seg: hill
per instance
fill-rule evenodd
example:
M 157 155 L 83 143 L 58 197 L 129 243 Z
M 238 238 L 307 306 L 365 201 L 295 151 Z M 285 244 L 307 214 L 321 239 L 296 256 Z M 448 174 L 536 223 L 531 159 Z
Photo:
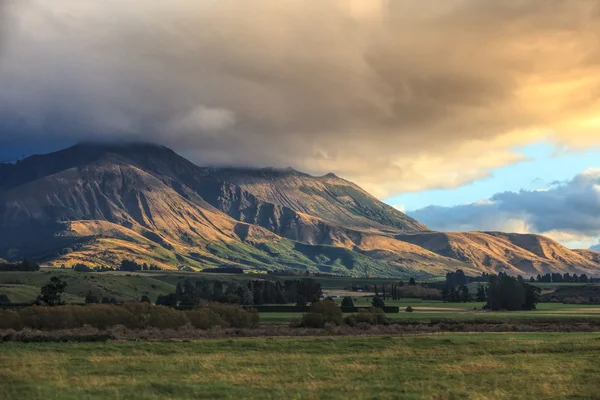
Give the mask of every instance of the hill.
M 356 185 L 332 174 L 316 177 L 294 170 L 222 168 L 199 167 L 164 146 L 141 143 L 100 144 L 84 143 L 55 153 L 33 156 L 13 164 L 0 164 L 0 257 L 11 260 L 29 257 L 56 266 L 79 263 L 114 266 L 126 257 L 172 269 L 185 266 L 195 269 L 223 266 L 239 266 L 249 270 L 297 269 L 358 276 L 433 276 L 460 268 L 471 274 L 499 271 L 528 274 L 554 270 L 593 273 L 598 266 L 598 258 L 569 250 L 542 236 L 476 232 L 468 233 L 443 233 L 430 231 L 424 225 L 376 199 Z
M 526 276 L 555 272 L 586 273 L 596 275 L 599 266 L 595 258 L 590 255 L 586 257 L 576 251 L 571 250 L 548 238 L 539 235 L 529 234 L 509 234 L 498 232 L 426 232 L 422 233 L 396 235 L 397 240 L 409 242 L 441 255 L 473 265 L 477 269 L 482 272 L 499 271 Z

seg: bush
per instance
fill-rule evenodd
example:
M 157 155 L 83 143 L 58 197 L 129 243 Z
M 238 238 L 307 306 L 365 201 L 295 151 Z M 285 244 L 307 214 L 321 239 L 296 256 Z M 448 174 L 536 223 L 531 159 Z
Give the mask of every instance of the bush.
M 259 320 L 258 312 L 254 309 L 245 309 L 238 305 L 219 303 L 215 302 L 211 303 L 205 302 L 207 303 L 201 303 L 200 309 L 207 309 L 215 313 L 227 323 L 226 327 L 243 328 L 249 328 L 258 326 Z
M 410 305 L 406 307 L 405 312 L 413 313 L 412 312 L 414 311 L 412 307 Z
M 341 306 L 344 307 L 354 307 L 354 303 L 352 297 L 348 296 L 345 296 L 342 301 Z
M 325 324 L 325 320 L 323 314 L 315 313 L 309 312 L 311 313 L 304 314 L 302 318 L 300 326 L 304 327 L 311 328 L 324 328 Z
M 84 264 L 80 263 L 76 264 L 71 268 L 75 271 L 80 272 L 93 272 L 93 269 Z
M 437 289 L 420 286 L 402 286 L 397 288 L 397 293 L 396 293 L 399 298 L 418 298 L 426 300 L 442 300 L 443 297 L 441 291 Z
M 378 308 L 380 308 L 385 307 L 385 304 L 383 300 L 380 296 L 377 295 L 373 298 L 372 302 L 372 306 Z
M 389 321 L 385 313 L 379 308 L 373 307 L 368 309 L 360 309 L 357 313 L 347 317 L 345 319 L 346 324 L 353 327 L 361 323 L 365 323 L 371 325 L 385 325 L 389 323 Z
M 196 309 L 185 312 L 188 319 L 191 324 L 194 328 L 206 330 L 210 329 L 217 326 L 226 327 L 228 326 L 227 322 L 221 318 L 218 314 L 213 311 L 206 308 L 202 308 L 200 309 Z
M 311 311 L 308 313 L 303 315 L 302 322 L 302 326 L 311 327 L 316 327 L 320 328 L 324 327 L 325 323 L 332 323 L 339 326 L 342 323 L 343 315 L 341 308 L 331 299 L 326 299 L 322 301 L 314 302 L 311 306 Z
M 257 326 L 259 322 L 259 314 L 254 310 L 245 310 L 239 306 L 216 303 L 205 303 L 200 308 L 192 310 L 186 312 L 163 306 L 155 306 L 148 303 L 130 303 L 123 305 L 101 304 L 92 304 L 84 306 L 76 306 L 70 305 L 51 307 L 32 306 L 23 308 L 16 311 L 10 310 L 0 310 L 0 329 L 10 329 L 19 330 L 25 328 L 48 330 L 79 328 L 88 325 L 93 328 L 102 329 L 120 325 L 130 329 L 144 329 L 148 328 L 169 329 L 176 329 L 190 323 L 195 327 L 201 329 L 209 329 L 216 326 L 239 328 L 252 328 Z
M 9 299 L 8 295 L 0 293 L 0 304 L 10 304 L 11 302 L 10 297 Z

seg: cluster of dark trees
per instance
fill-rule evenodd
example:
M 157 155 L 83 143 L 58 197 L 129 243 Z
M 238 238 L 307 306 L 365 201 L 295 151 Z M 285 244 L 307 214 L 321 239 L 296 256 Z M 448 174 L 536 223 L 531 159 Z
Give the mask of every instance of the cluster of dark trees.
M 120 271 L 132 272 L 141 271 L 147 271 L 162 270 L 162 268 L 153 264 L 149 265 L 145 263 L 141 264 L 138 263 L 133 260 L 122 260 L 120 267 L 116 268 L 101 266 L 91 267 L 83 263 L 78 263 L 72 266 L 72 270 L 79 272 L 97 272 Z M 61 268 L 65 268 L 64 264 Z
M 245 271 L 241 268 L 237 267 L 220 267 L 216 268 L 207 268 L 202 270 L 202 272 L 209 273 L 218 273 L 237 274 L 243 274 L 244 272 Z
M 40 266 L 25 259 L 19 263 L 0 263 L 0 272 L 15 271 L 20 271 L 31 272 L 40 270 Z
M 215 280 L 197 280 L 185 279 L 183 283 L 179 282 L 174 293 L 159 296 L 155 304 L 170 306 L 189 307 L 197 306 L 202 300 L 225 303 L 232 303 L 245 305 L 284 304 L 295 303 L 300 306 L 317 301 L 322 297 L 322 291 L 321 284 L 312 279 L 288 280 L 281 282 L 262 280 L 256 280 L 240 282 L 227 282 Z
M 473 300 L 469 292 L 468 287 L 462 284 L 458 287 L 447 285 L 442 289 L 442 300 L 449 302 L 469 302 Z
M 465 285 L 469 283 L 469 279 L 465 274 L 463 270 L 458 269 L 454 272 L 447 272 L 446 277 L 446 286 L 454 287 L 457 286 Z
M 63 305 L 64 303 L 62 300 L 62 295 L 67 285 L 67 283 L 63 281 L 58 277 L 55 276 L 51 278 L 49 283 L 41 287 L 41 294 L 37 297 L 36 304 L 40 305 L 53 306 Z
M 534 310 L 540 299 L 541 289 L 535 286 L 525 282 L 521 276 L 515 278 L 502 273 L 498 275 L 490 275 L 489 286 L 485 289 L 487 304 L 483 307 L 493 311 L 506 310 L 510 311 L 519 310 Z
M 536 278 L 532 277 L 530 278 L 530 282 L 542 282 L 546 283 L 557 282 L 564 282 L 587 283 L 592 281 L 585 273 L 579 276 L 576 274 L 571 275 L 568 273 L 563 274 L 557 273 L 547 273 L 543 275 L 538 274 Z
M 133 260 L 122 260 L 121 264 L 119 268 L 120 271 L 126 271 L 130 272 L 143 271 L 161 270 L 163 269 L 153 264 L 149 265 L 145 263 L 140 264 Z
M 442 291 L 442 297 L 444 301 L 455 302 L 469 302 L 473 300 L 480 302 L 486 302 L 484 307 L 493 311 L 504 310 L 534 310 L 540 299 L 541 289 L 531 284 L 526 283 L 522 276 L 513 277 L 501 272 L 497 275 L 489 274 L 486 277 L 488 284 L 486 287 L 479 285 L 474 299 L 470 294 L 466 285 L 470 280 L 460 269 L 455 272 L 448 272 L 446 278 L 446 284 Z

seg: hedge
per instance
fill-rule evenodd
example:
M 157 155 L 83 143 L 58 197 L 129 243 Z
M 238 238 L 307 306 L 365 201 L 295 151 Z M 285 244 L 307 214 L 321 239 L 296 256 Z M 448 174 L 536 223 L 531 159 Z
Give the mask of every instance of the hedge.
M 131 329 L 143 329 L 152 327 L 162 329 L 175 329 L 190 324 L 199 329 L 208 329 L 218 326 L 225 328 L 250 328 L 258 326 L 259 320 L 258 313 L 254 310 L 243 309 L 239 306 L 216 303 L 204 303 L 194 310 L 182 311 L 163 306 L 157 306 L 146 303 L 128 303 L 123 305 L 103 304 L 94 304 L 83 306 L 66 305 L 53 307 L 33 306 L 17 309 L 0 309 L 0 329 L 10 329 L 19 330 L 25 328 L 48 330 L 80 328 L 86 325 L 100 329 L 104 329 L 112 326 L 121 325 Z

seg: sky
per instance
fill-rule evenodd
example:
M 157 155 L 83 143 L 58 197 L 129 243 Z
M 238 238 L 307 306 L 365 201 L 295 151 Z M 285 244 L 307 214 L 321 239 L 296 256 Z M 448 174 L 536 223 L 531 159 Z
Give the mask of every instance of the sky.
M 24 155 L 51 151 L 85 140 L 140 140 L 163 143 L 200 165 L 220 165 L 292 167 L 317 175 L 333 172 L 357 184 L 436 230 L 506 230 L 546 234 L 570 246 L 587 247 L 599 243 L 600 223 L 597 219 L 600 131 L 600 6 L 596 0 L 333 0 L 201 0 L 106 0 L 102 2 L 74 0 L 0 0 L 0 161 L 11 161 Z

